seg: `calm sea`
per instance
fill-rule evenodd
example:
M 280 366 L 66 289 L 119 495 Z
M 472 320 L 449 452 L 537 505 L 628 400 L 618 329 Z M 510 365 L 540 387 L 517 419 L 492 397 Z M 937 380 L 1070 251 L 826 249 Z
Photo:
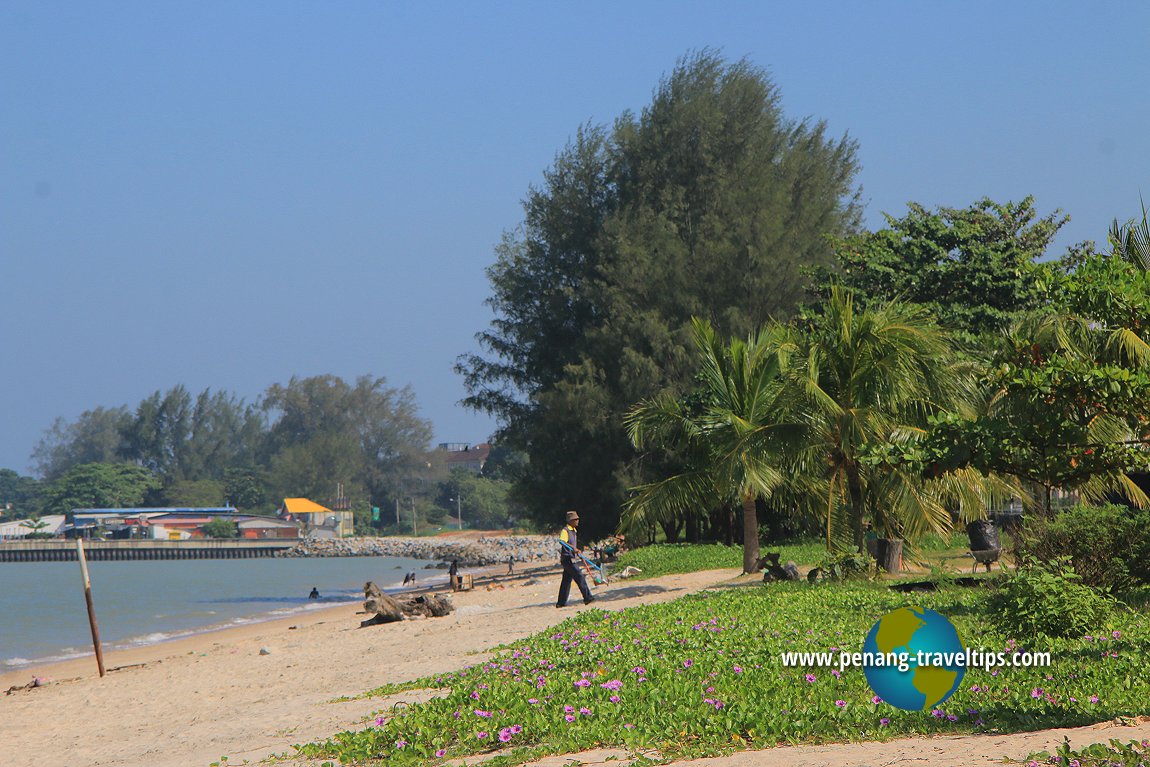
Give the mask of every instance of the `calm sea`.
M 223 560 L 88 562 L 94 602 L 104 648 L 113 649 L 158 642 L 217 628 L 249 623 L 335 605 L 363 601 L 363 584 L 369 580 L 384 588 L 399 587 L 406 572 L 416 572 L 419 585 L 446 582 L 446 571 L 424 569 L 428 561 L 385 557 L 354 557 L 346 558 L 283 558 Z M 0 563 L 0 673 L 33 663 L 77 657 L 92 651 L 79 565 L 74 562 L 51 563 Z M 313 586 L 321 593 L 319 601 L 307 598 Z

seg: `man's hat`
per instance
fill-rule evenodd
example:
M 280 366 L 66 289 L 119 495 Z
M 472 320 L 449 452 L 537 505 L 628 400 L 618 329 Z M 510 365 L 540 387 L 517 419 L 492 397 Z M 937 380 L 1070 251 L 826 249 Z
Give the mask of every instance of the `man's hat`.
M 577 512 L 573 510 L 566 512 L 566 521 L 569 522 L 574 521 L 579 519 L 579 516 Z

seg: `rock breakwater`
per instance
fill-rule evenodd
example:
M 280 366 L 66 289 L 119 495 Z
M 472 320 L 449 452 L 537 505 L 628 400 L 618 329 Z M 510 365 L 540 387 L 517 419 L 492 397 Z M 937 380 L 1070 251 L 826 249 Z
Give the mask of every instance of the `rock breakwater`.
M 399 557 L 447 562 L 457 559 L 461 568 L 506 563 L 509 556 L 516 562 L 558 561 L 558 544 L 553 536 L 500 536 L 473 538 L 456 538 L 443 536 L 427 538 L 393 537 L 368 537 L 313 539 L 305 539 L 295 546 L 282 552 L 277 556 L 290 557 L 329 557 L 380 556 Z

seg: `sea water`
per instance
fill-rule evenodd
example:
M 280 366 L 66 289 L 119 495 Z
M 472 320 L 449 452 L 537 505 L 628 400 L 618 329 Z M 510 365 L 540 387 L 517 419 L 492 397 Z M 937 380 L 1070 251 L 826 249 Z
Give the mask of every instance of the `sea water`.
M 265 620 L 335 605 L 361 602 L 364 582 L 373 581 L 385 590 L 400 587 L 407 572 L 416 572 L 418 585 L 446 583 L 446 571 L 424 569 L 428 561 L 387 557 L 350 557 L 342 558 L 277 558 L 88 562 L 102 645 L 109 650 L 154 643 L 210 630 Z M 79 565 L 74 562 L 20 563 L 0 563 L 0 673 L 29 665 L 81 656 L 93 652 Z M 320 599 L 308 599 L 313 586 L 319 591 Z

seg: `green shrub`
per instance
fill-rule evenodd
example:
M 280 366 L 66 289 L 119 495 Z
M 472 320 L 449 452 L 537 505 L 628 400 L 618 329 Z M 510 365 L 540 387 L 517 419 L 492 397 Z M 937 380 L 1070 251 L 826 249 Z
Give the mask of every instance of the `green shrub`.
M 874 560 L 865 554 L 854 552 L 827 556 L 818 565 L 826 579 L 838 581 L 868 578 L 873 570 Z
M 1017 639 L 1032 639 L 1040 637 L 1068 637 L 1081 636 L 1099 629 L 1111 612 L 1115 601 L 1108 594 L 1084 584 L 1066 557 L 1044 563 L 1033 560 L 1026 560 L 1013 575 L 1007 576 L 989 598 L 987 604 L 992 619 L 1001 631 Z
M 1040 561 L 1050 561 L 1059 557 L 1069 557 L 1075 571 L 1085 583 L 1095 587 L 1122 590 L 1141 584 L 1150 584 L 1150 510 L 1139 510 L 1117 505 L 1071 507 L 1049 518 L 1027 518 L 1018 542 L 1020 555 Z
M 1059 746 L 1054 756 L 1047 751 L 1031 753 L 1027 758 L 1027 763 L 1035 763 L 1059 765 L 1075 765 L 1079 767 L 1143 767 L 1150 762 L 1150 740 L 1131 740 L 1125 743 L 1117 739 L 1112 739 L 1107 743 L 1094 743 L 1078 749 L 1072 749 L 1068 738 L 1064 737 L 1063 745 Z

